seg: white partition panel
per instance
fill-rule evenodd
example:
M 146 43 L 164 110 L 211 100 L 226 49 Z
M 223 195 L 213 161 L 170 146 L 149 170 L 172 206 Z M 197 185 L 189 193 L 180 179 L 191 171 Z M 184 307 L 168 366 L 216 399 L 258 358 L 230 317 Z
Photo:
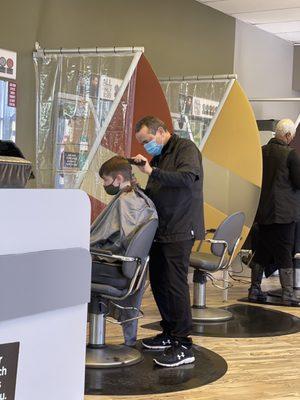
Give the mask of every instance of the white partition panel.
M 84 400 L 84 390 L 87 306 L 89 300 L 91 263 L 89 255 L 90 203 L 88 196 L 80 190 L 28 190 L 22 189 L 12 190 L 0 189 L 0 274 L 3 283 L 6 279 L 8 298 L 5 305 L 1 300 L 1 307 L 7 307 L 5 317 L 0 312 L 0 399 L 15 400 Z M 12 305 L 38 304 L 42 297 L 41 306 L 48 302 L 48 310 L 35 311 L 22 315 L 18 318 L 8 315 Z M 75 256 L 77 263 L 64 261 L 59 255 L 66 253 L 60 249 L 65 249 Z M 34 253 L 28 257 L 38 257 L 34 273 L 30 262 L 24 262 L 29 253 Z M 47 256 L 50 252 L 57 254 L 60 263 L 54 262 Z M 17 372 L 14 364 L 17 352 L 16 346 L 11 343 L 19 344 Z M 42 264 L 47 273 L 47 279 L 43 279 Z M 85 254 L 82 261 L 77 258 L 78 252 Z M 19 280 L 21 275 L 24 282 L 24 291 Z M 39 258 L 42 250 L 51 250 L 47 253 L 43 252 L 43 257 Z
M 45 250 L 79 247 L 89 249 L 90 221 L 90 202 L 86 193 L 80 190 L 34 189 L 0 189 L 0 254 L 12 254 Z

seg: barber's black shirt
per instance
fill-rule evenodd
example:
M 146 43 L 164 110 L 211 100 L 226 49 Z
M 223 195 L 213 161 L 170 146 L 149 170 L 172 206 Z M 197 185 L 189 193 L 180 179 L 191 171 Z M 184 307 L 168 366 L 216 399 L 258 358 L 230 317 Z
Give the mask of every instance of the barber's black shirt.
M 203 180 L 202 157 L 200 152 L 194 143 L 187 139 L 180 138 L 174 133 L 168 142 L 163 148 L 161 155 L 153 158 L 150 164 L 154 168 L 149 178 L 146 188 L 146 193 L 154 203 L 158 213 L 159 221 L 159 225 L 156 237 L 156 241 L 163 242 L 173 242 L 193 239 L 204 239 L 204 223 L 203 200 Z

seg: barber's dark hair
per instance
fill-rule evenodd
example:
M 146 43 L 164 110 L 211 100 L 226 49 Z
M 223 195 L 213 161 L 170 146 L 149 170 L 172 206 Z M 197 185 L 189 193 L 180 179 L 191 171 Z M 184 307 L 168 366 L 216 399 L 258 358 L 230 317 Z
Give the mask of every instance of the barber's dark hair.
M 132 179 L 132 168 L 131 164 L 127 161 L 127 159 L 121 156 L 114 156 L 102 164 L 100 168 L 99 173 L 99 174 L 102 179 L 104 175 L 106 176 L 110 176 L 114 178 L 119 174 L 123 176 L 126 181 L 131 181 Z
M 165 123 L 158 118 L 154 116 L 145 116 L 144 118 L 140 119 L 137 123 L 135 127 L 135 132 L 138 132 L 143 128 L 141 127 L 146 126 L 150 130 L 152 134 L 155 134 L 159 127 L 161 127 L 165 130 L 163 131 L 167 131 L 168 129 Z

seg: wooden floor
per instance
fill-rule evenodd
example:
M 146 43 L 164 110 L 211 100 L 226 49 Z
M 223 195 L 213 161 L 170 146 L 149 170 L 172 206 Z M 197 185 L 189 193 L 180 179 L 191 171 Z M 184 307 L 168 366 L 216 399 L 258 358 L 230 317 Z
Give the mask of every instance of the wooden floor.
M 221 355 L 228 362 L 228 371 L 221 379 L 211 384 L 197 389 L 161 395 L 131 396 L 130 399 L 150 399 L 195 400 L 276 400 L 283 400 L 300 399 L 300 333 L 291 335 L 272 337 L 248 339 L 232 339 L 201 337 L 193 337 L 194 342 Z M 149 288 L 145 294 L 143 305 L 145 316 L 141 323 L 142 324 L 158 320 L 159 316 Z M 247 295 L 247 285 L 235 282 L 229 293 L 229 300 L 227 305 L 237 303 L 237 299 Z M 220 306 L 224 305 L 221 300 L 221 292 L 208 284 L 208 305 L 215 306 Z M 108 324 L 107 341 L 121 343 L 122 339 L 120 328 Z M 129 399 L 125 396 L 86 396 L 85 400 Z M 300 317 L 300 308 L 274 307 L 272 308 L 290 313 Z M 264 289 L 279 286 L 277 277 L 266 280 L 263 285 Z M 139 328 L 139 338 L 153 335 L 157 332 Z

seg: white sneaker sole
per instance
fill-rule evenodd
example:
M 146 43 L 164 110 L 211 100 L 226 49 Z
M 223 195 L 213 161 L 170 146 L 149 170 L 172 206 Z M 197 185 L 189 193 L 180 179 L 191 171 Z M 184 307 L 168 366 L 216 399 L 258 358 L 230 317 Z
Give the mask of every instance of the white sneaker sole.
M 165 364 L 160 362 L 155 359 L 152 360 L 158 365 L 165 367 L 176 367 L 181 365 L 193 363 L 195 361 L 195 357 L 190 357 L 177 362 L 178 363 L 169 364 Z
M 150 346 L 146 344 L 142 341 L 141 342 L 142 346 L 148 349 L 155 350 L 163 350 L 167 349 L 171 347 L 171 345 L 161 346 Z

